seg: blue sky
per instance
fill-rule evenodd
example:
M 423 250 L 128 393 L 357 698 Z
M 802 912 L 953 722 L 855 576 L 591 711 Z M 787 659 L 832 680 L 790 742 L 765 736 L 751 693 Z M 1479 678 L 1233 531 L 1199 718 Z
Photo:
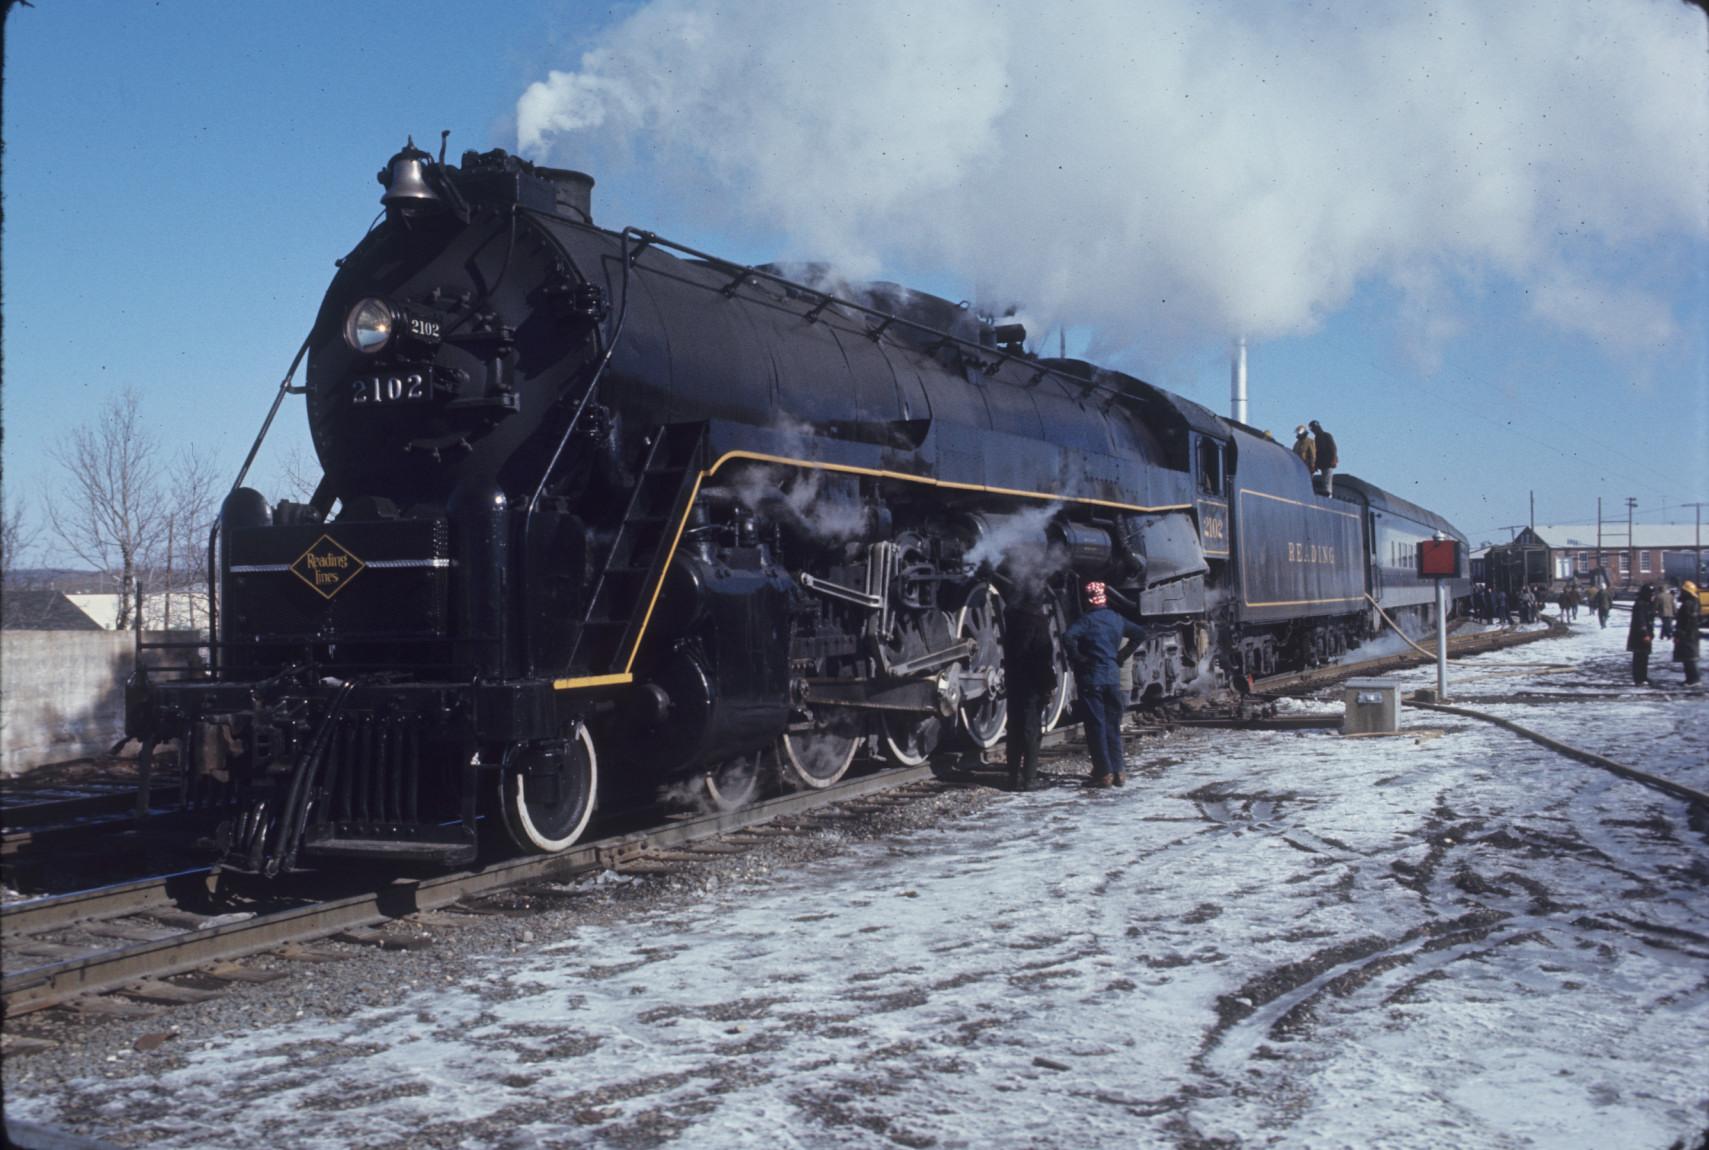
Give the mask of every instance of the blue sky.
M 991 290 L 1020 303 L 1039 334 L 1064 322 L 1102 358 L 1226 411 L 1230 335 L 1251 332 L 1252 422 L 1288 439 L 1294 424 L 1316 416 L 1337 433 L 1345 468 L 1445 513 L 1477 540 L 1526 520 L 1533 490 L 1539 522 L 1588 521 L 1637 497 L 1641 521 L 1691 521 L 1688 503 L 1709 497 L 1709 206 L 1673 185 L 1709 170 L 1709 97 L 1702 16 L 1680 4 L 1633 0 L 1588 9 L 1642 16 L 1592 64 L 1620 87 L 1572 107 L 1571 46 L 1513 19 L 1491 30 L 1450 2 L 1441 28 L 1403 23 L 1415 6 L 1377 6 L 1367 28 L 1345 18 L 1365 5 L 1230 7 L 1227 51 L 1207 50 L 1186 4 L 1157 3 L 1141 27 L 1117 5 L 1075 7 L 1046 35 L 1020 37 L 1006 10 L 956 3 L 882 22 L 863 4 L 714 9 L 686 0 L 646 4 L 230 3 L 39 0 L 7 17 L 4 82 L 4 485 L 32 516 L 58 483 L 49 449 L 123 384 L 137 386 L 162 437 L 195 441 L 233 474 L 314 314 L 337 260 L 377 212 L 376 170 L 409 134 L 428 147 L 449 127 L 452 151 L 518 146 L 518 101 L 538 83 L 529 112 L 531 154 L 596 175 L 595 217 L 608 227 L 637 224 L 742 261 L 817 256 L 959 298 Z M 1391 107 L 1331 92 L 1361 112 L 1327 135 L 1314 130 L 1314 99 L 1363 66 L 1422 90 Z M 289 401 L 260 468 L 261 486 L 274 486 L 281 452 L 306 442 L 300 400 Z M 1156 31 L 1131 69 L 1099 46 Z M 1527 47 L 1491 60 L 1476 46 L 1505 36 Z M 1045 68 L 1057 51 L 1087 62 L 1076 70 Z M 1318 71 L 1276 63 L 1291 46 Z M 1066 91 L 1090 101 L 1083 117 L 1061 102 Z M 1087 127 L 1130 118 L 1132 135 Z

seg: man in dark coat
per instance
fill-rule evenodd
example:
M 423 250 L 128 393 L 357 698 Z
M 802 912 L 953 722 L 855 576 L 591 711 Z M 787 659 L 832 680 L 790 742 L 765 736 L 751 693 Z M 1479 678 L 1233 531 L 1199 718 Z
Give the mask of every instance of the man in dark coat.
M 1635 685 L 1642 686 L 1647 684 L 1648 666 L 1653 642 L 1652 625 L 1655 615 L 1654 588 L 1649 584 L 1644 584 L 1640 589 L 1633 605 L 1626 648 L 1632 655 L 1632 672 Z
M 1594 595 L 1594 605 L 1601 628 L 1606 628 L 1612 607 L 1612 598 L 1605 584 L 1599 585 Z
M 1680 599 L 1675 616 L 1673 658 L 1683 666 L 1686 685 L 1696 685 L 1699 680 L 1698 663 L 1700 643 L 1700 621 L 1701 605 L 1697 585 L 1689 580 L 1682 583 Z
M 1333 472 L 1339 465 L 1337 447 L 1333 436 L 1324 429 L 1317 420 L 1312 420 L 1309 426 L 1315 437 L 1315 464 L 1317 472 L 1321 475 L 1321 483 L 1316 486 L 1320 494 L 1330 497 L 1333 493 Z
M 1087 785 L 1094 787 L 1122 786 L 1125 766 L 1120 730 L 1123 707 L 1119 654 L 1124 638 L 1136 644 L 1145 640 L 1145 629 L 1109 608 L 1105 584 L 1095 581 L 1084 584 L 1086 610 L 1064 633 L 1063 638 L 1086 714 L 1086 738 L 1094 769 Z
M 1003 642 L 1005 687 L 1007 695 L 1007 747 L 1008 783 L 1011 790 L 1029 791 L 1035 788 L 1044 710 L 1056 683 L 1055 650 L 1052 638 L 1050 609 L 1039 589 L 1019 588 L 1005 607 Z

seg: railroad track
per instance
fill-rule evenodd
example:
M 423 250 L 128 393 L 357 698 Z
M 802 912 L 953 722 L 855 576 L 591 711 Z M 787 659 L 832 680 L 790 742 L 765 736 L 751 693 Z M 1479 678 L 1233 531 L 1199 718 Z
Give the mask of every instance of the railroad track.
M 235 960 L 338 935 L 357 936 L 391 920 L 447 908 L 464 900 L 549 877 L 559 879 L 597 870 L 649 869 L 678 858 L 689 847 L 794 816 L 834 817 L 833 806 L 860 808 L 864 799 L 925 784 L 934 774 L 933 765 L 878 771 L 823 790 L 786 795 L 739 810 L 678 819 L 648 829 L 590 841 L 553 856 L 509 859 L 479 868 L 418 879 L 401 879 L 328 897 L 296 897 L 288 887 L 256 897 L 231 875 L 212 869 L 195 869 L 100 889 L 0 906 L 0 939 L 9 958 L 0 988 L 0 1006 L 8 1019 L 52 1006 L 74 1004 L 92 1012 L 120 1014 L 145 1007 L 98 998 L 111 992 L 155 1002 L 196 1001 L 218 992 L 166 981 L 193 971 L 221 981 L 255 981 L 276 975 L 246 970 Z
M 1709 815 L 1709 793 L 1626 765 L 1543 734 L 1508 719 L 1464 706 L 1446 704 L 1414 697 L 1407 700 L 1410 705 L 1438 713 L 1473 719 L 1495 725 L 1574 760 L 1599 768 L 1696 806 Z
M 112 849 L 114 842 L 133 831 L 182 822 L 182 813 L 169 809 L 178 789 L 170 786 L 153 787 L 147 805 L 149 820 L 137 820 L 137 791 L 134 783 L 120 789 L 106 788 L 98 792 L 10 802 L 0 812 L 0 858 L 10 861 L 33 852 L 57 852 L 92 845 L 103 851 Z
M 1356 676 L 1372 676 L 1395 670 L 1430 664 L 1435 656 L 1409 652 L 1348 664 L 1333 664 L 1296 672 L 1289 672 L 1254 681 L 1251 692 L 1255 695 L 1274 696 L 1302 694 Z M 1568 633 L 1566 625 L 1550 620 L 1547 630 L 1521 632 L 1497 631 L 1449 637 L 1450 660 L 1564 636 Z

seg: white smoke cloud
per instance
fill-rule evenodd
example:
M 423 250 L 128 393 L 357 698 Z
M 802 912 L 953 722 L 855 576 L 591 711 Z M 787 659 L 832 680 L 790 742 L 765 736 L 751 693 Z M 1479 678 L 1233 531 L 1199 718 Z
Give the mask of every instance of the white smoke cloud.
M 1094 0 L 1045 8 L 944 0 L 933 4 L 653 1 L 613 26 L 577 68 L 532 85 L 517 104 L 519 145 L 524 154 L 573 166 L 638 164 L 712 211 L 789 235 L 797 254 L 865 277 L 897 265 L 945 269 L 1042 319 L 1093 325 L 1103 347 L 1308 332 L 1369 279 L 1440 304 L 1444 286 L 1493 273 L 1533 290 L 1538 317 L 1624 345 L 1667 338 L 1675 320 L 1642 269 L 1598 258 L 1620 244 L 1709 235 L 1709 89 L 1703 13 L 1676 0 L 1529 0 L 1265 5 L 1191 0 Z M 1452 333 L 1454 320 L 1433 305 L 1424 342 Z

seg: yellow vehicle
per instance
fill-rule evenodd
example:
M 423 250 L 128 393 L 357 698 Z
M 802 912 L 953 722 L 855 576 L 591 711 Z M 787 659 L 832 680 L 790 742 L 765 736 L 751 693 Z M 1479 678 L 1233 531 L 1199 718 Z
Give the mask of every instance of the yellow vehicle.
M 1688 594 L 1694 594 L 1698 599 L 1701 611 L 1709 612 L 1709 587 L 1701 588 L 1691 580 L 1685 580 L 1681 586 L 1681 592 Z

